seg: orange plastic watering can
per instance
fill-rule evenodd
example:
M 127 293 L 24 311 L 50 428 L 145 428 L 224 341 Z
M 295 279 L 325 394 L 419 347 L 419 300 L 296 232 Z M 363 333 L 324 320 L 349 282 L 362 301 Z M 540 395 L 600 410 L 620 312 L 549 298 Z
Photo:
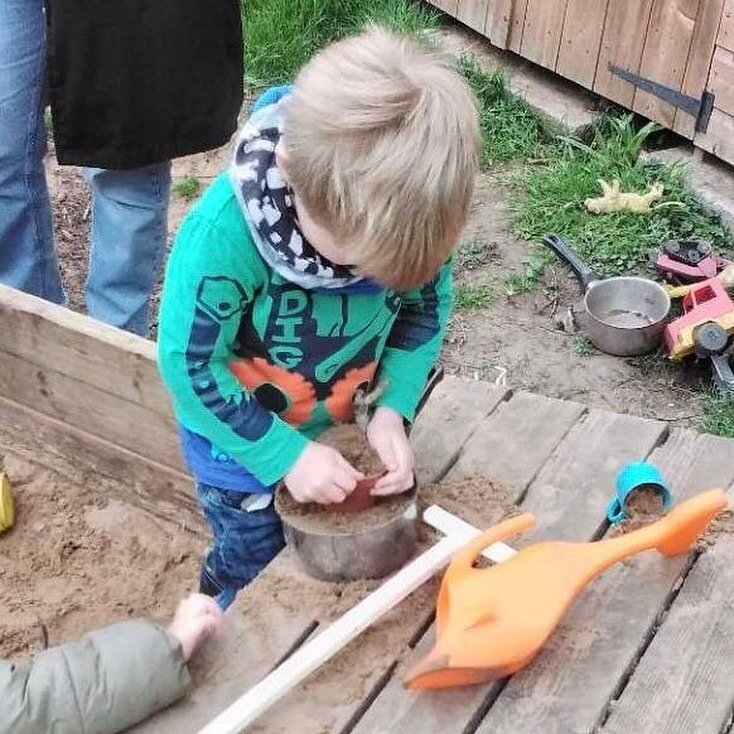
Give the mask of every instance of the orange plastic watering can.
M 716 489 L 698 495 L 680 505 L 663 518 L 645 527 L 616 538 L 589 543 L 541 542 L 522 549 L 508 561 L 486 568 L 475 568 L 473 564 L 481 552 L 495 542 L 531 528 L 534 523 L 533 515 L 525 514 L 496 525 L 458 552 L 444 575 L 437 602 L 437 641 L 431 653 L 408 674 L 406 685 L 413 689 L 438 688 L 480 683 L 510 675 L 527 665 L 540 650 L 578 594 L 593 578 L 618 561 L 642 551 L 655 548 L 664 555 L 675 555 L 687 552 L 713 517 L 728 505 L 724 490 Z

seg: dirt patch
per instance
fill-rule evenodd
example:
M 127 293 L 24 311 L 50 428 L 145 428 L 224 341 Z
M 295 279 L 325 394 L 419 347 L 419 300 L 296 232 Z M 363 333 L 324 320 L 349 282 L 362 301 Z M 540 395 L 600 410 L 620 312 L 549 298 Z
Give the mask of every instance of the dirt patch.
M 0 657 L 16 658 L 73 639 L 106 624 L 132 617 L 170 618 L 179 600 L 193 589 L 203 545 L 202 540 L 151 516 L 135 506 L 101 496 L 94 487 L 77 485 L 53 472 L 39 467 L 10 453 L 0 451 L 0 463 L 13 481 L 17 517 L 15 526 L 0 537 Z
M 686 428 L 699 425 L 702 418 L 699 402 L 700 384 L 709 380 L 706 366 L 687 362 L 683 365 L 673 365 L 660 354 L 634 358 L 618 358 L 598 352 L 579 334 L 569 334 L 556 328 L 554 319 L 580 300 L 580 287 L 561 265 L 553 263 L 540 282 L 530 293 L 512 295 L 506 283 L 508 276 L 521 274 L 536 244 L 520 240 L 511 234 L 510 201 L 518 195 L 508 186 L 509 170 L 480 175 L 473 209 L 457 261 L 456 273 L 457 289 L 485 286 L 494 294 L 491 302 L 484 308 L 456 311 L 446 341 L 443 359 L 448 372 L 462 376 L 501 382 L 509 387 L 581 402 L 593 407 L 668 421 L 685 423 Z

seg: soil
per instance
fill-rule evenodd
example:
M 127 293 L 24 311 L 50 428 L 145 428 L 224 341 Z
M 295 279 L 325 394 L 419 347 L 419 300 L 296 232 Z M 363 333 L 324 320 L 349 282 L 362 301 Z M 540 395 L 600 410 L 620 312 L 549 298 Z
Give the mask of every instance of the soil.
M 359 512 L 349 512 L 329 511 L 328 506 L 312 503 L 297 503 L 286 489 L 281 488 L 276 497 L 276 508 L 289 525 L 307 532 L 331 534 L 353 534 L 381 526 L 403 513 L 413 499 L 413 494 L 377 498 L 374 506 Z M 367 442 L 361 429 L 355 424 L 339 426 L 327 432 L 320 440 L 324 443 L 339 450 L 347 461 L 366 476 L 379 475 L 384 469 L 379 459 Z
M 45 648 L 78 638 L 87 632 L 113 622 L 140 616 L 161 620 L 170 619 L 179 600 L 192 591 L 203 546 L 201 539 L 163 521 L 130 504 L 104 498 L 91 485 L 83 486 L 8 452 L 0 451 L 0 464 L 12 479 L 16 510 L 16 524 L 0 538 L 0 658 L 16 659 Z
M 345 725 L 359 701 L 363 701 L 390 662 L 400 662 L 411 652 L 422 624 L 428 625 L 435 605 L 440 579 L 440 574 L 363 632 L 359 637 L 268 712 L 252 729 L 254 734 L 292 734 L 295 730 L 324 734 L 346 730 Z M 276 562 L 277 572 L 263 575 L 254 582 L 238 607 L 244 614 L 265 615 L 273 613 L 255 600 L 265 597 L 273 599 L 273 606 L 279 606 L 294 614 L 309 609 L 323 625 L 339 617 L 383 582 L 370 580 L 339 584 L 330 584 L 305 577 L 289 559 L 280 557 Z M 517 497 L 517 490 L 476 477 L 460 481 L 435 484 L 421 488 L 421 501 L 426 504 L 436 502 L 478 527 L 487 527 L 518 512 L 512 500 Z M 435 541 L 435 534 L 427 529 L 420 543 L 419 553 Z

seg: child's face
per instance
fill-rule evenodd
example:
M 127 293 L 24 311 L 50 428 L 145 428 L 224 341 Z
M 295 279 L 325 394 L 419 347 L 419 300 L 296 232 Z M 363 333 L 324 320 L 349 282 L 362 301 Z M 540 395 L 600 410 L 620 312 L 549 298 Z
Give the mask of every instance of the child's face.
M 318 253 L 334 264 L 345 266 L 351 264 L 345 250 L 339 247 L 331 234 L 313 220 L 299 196 L 295 191 L 295 204 L 301 231 L 305 237 Z
M 302 234 L 315 249 L 321 255 L 334 264 L 345 266 L 353 264 L 344 249 L 338 245 L 331 233 L 315 222 L 304 205 L 296 190 L 294 191 L 295 205 Z M 276 161 L 286 181 L 287 159 L 287 153 L 281 141 L 276 148 Z

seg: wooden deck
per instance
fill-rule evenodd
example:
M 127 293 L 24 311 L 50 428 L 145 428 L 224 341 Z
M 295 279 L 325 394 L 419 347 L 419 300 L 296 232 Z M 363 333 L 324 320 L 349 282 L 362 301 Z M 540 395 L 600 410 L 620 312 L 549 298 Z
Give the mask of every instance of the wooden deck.
M 729 734 L 734 703 L 734 534 L 723 534 L 710 552 L 671 559 L 650 552 L 611 569 L 585 591 L 537 659 L 519 675 L 492 685 L 435 693 L 409 693 L 401 685 L 403 672 L 430 647 L 436 583 L 426 585 L 248 729 L 259 734 L 579 734 Z M 514 503 L 538 516 L 538 527 L 524 542 L 541 538 L 592 540 L 606 535 L 605 509 L 618 468 L 629 460 L 649 458 L 662 469 L 677 500 L 719 485 L 734 495 L 734 441 L 669 428 L 665 423 L 588 409 L 578 404 L 447 377 L 427 405 L 413 431 L 421 484 L 479 475 L 512 488 Z M 31 297 L 0 287 L 0 445 L 5 431 L 41 447 L 39 456 L 61 470 L 68 463 L 87 469 L 101 490 L 115 491 L 152 512 L 200 527 L 200 517 L 177 453 L 174 423 L 155 370 L 153 345 Z M 313 634 L 344 610 L 336 589 L 301 575 L 287 554 L 282 554 L 232 607 L 224 637 L 205 646 L 192 671 L 197 685 L 189 698 L 135 729 L 136 734 L 185 734 L 197 731 Z M 489 501 L 485 507 L 462 513 L 467 521 L 486 526 L 498 520 L 499 511 Z M 295 582 L 300 590 L 297 601 L 274 591 Z
M 668 559 L 651 552 L 612 569 L 595 582 L 578 601 L 542 653 L 529 668 L 510 679 L 491 685 L 444 692 L 412 693 L 402 688 L 402 673 L 431 646 L 433 588 L 406 601 L 398 619 L 410 619 L 397 636 L 391 628 L 390 647 L 379 643 L 396 619 L 390 617 L 366 632 L 352 647 L 281 702 L 249 731 L 272 734 L 297 730 L 317 734 L 467 734 L 548 734 L 633 732 L 719 734 L 725 731 L 734 707 L 734 679 L 729 668 L 734 657 L 734 537 L 723 537 L 709 553 Z M 604 511 L 618 467 L 629 460 L 648 458 L 662 469 L 677 500 L 714 486 L 732 487 L 734 480 L 734 442 L 685 430 L 669 430 L 664 423 L 584 408 L 579 404 L 447 378 L 431 400 L 414 433 L 423 482 L 480 474 L 515 488 L 517 505 L 538 515 L 539 526 L 530 538 L 596 539 L 608 532 Z M 198 686 L 192 698 L 135 731 L 160 734 L 194 732 L 250 686 L 317 629 L 332 621 L 329 609 L 292 608 L 285 600 L 261 597 L 257 583 L 236 603 L 228 636 L 207 652 L 196 670 Z M 285 554 L 265 572 L 263 581 L 273 588 L 278 579 L 300 574 Z M 304 588 L 317 583 L 302 577 Z M 254 617 L 249 612 L 255 605 L 261 611 Z

